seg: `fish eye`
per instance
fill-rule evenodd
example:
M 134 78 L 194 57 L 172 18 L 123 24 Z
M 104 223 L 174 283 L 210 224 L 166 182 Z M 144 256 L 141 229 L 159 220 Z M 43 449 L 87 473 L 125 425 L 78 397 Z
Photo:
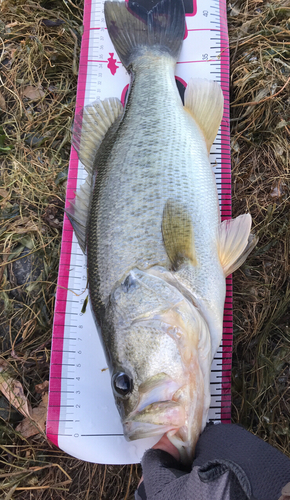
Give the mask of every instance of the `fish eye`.
M 112 382 L 113 388 L 115 392 L 118 396 L 124 397 L 131 393 L 133 388 L 133 381 L 131 377 L 127 374 L 123 372 L 118 372 L 113 375 Z

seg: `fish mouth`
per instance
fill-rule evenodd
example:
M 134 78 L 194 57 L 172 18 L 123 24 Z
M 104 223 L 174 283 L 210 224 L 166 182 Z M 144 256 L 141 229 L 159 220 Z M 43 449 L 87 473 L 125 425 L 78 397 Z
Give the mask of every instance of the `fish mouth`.
M 141 412 L 136 412 L 127 419 L 123 421 L 124 436 L 128 441 L 161 435 L 170 431 L 176 431 L 185 424 L 185 410 L 178 402 L 170 400 L 172 401 L 161 401 L 148 405 Z
M 171 431 L 176 431 L 185 424 L 185 408 L 173 397 L 180 390 L 180 385 L 165 373 L 159 373 L 140 385 L 139 390 L 139 401 L 136 407 L 123 421 L 124 436 L 128 440 L 132 440 L 155 436 Z

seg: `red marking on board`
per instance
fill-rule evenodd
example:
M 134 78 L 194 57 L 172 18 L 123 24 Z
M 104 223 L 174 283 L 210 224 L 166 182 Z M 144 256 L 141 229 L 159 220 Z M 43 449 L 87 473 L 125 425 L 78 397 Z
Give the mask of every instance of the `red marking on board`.
M 93 62 L 100 63 L 106 63 L 108 62 L 108 58 L 107 60 L 96 60 L 88 59 L 88 63 L 89 62 L 95 63 Z M 120 64 L 118 61 L 117 62 Z
M 192 12 L 190 7 L 190 9 L 188 9 L 186 0 L 184 3 L 185 9 L 185 16 L 188 17 L 192 17 L 196 15 L 197 11 L 197 4 L 196 0 L 192 0 Z M 190 12 L 187 11 L 190 10 Z M 190 3 L 191 5 L 191 0 Z
M 175 76 L 175 79 L 179 81 L 186 89 L 187 85 L 187 84 L 181 77 Z
M 109 53 L 110 57 L 108 58 L 108 62 L 107 66 L 109 70 L 110 69 L 112 75 L 115 75 L 116 72 L 119 67 L 119 66 L 116 65 L 117 59 L 114 59 L 113 57 L 114 53 Z
M 187 30 L 191 32 L 196 31 L 215 31 L 219 32 L 220 31 L 219 29 L 209 28 L 196 28 L 192 29 L 189 29 Z
M 191 11 L 191 7 L 190 10 L 189 8 L 190 12 L 187 12 L 188 7 L 187 6 L 185 2 L 185 17 L 191 17 L 195 16 L 197 11 L 197 7 L 196 0 L 193 0 L 192 3 L 192 13 Z M 187 27 L 187 23 L 185 23 L 185 29 L 184 40 L 186 39 L 188 35 L 188 31 L 189 31 Z
M 224 106 L 224 114 L 221 126 L 221 174 L 223 186 L 222 188 L 221 199 L 223 209 L 222 214 L 222 220 L 231 219 L 231 183 L 229 182 L 231 178 L 231 165 L 229 160 L 230 156 L 229 116 L 229 99 L 228 95 L 229 87 L 229 46 L 227 28 L 227 21 L 226 4 L 224 0 L 219 0 L 220 16 L 220 34 L 221 56 L 221 87 L 223 91 L 225 101 Z M 231 362 L 233 337 L 232 320 L 232 277 L 231 275 L 226 278 L 226 292 L 225 309 L 224 321 L 226 317 L 231 327 L 224 327 L 223 332 L 223 358 L 228 355 L 228 360 L 223 359 L 222 364 L 222 368 L 223 374 L 222 379 L 221 412 L 221 419 L 223 423 L 231 423 L 231 417 L 230 405 L 231 399 Z M 224 344 L 225 335 L 227 335 L 227 345 Z M 228 372 L 223 371 L 227 368 Z
M 65 314 L 63 303 L 66 307 L 69 278 L 69 268 L 71 257 L 71 253 L 73 234 L 73 229 L 66 215 L 65 214 L 63 226 L 63 237 L 61 247 L 59 271 L 54 318 L 52 342 L 50 368 L 49 400 L 46 427 L 46 433 L 49 440 L 58 446 L 59 432 L 59 426 L 61 406 L 62 363 L 63 349 L 64 325 Z M 89 47 L 89 33 L 91 14 L 91 4 L 92 0 L 86 0 L 84 7 L 84 34 L 82 40 L 80 60 L 80 67 L 84 68 L 84 77 L 78 79 L 76 106 L 76 114 L 80 112 L 84 105 L 87 71 L 87 67 Z M 73 172 L 78 170 L 78 158 L 75 150 L 71 147 L 71 152 L 67 186 L 67 191 L 71 190 L 73 194 L 66 197 L 66 207 L 68 207 L 72 198 L 74 198 L 77 185 L 77 178 Z

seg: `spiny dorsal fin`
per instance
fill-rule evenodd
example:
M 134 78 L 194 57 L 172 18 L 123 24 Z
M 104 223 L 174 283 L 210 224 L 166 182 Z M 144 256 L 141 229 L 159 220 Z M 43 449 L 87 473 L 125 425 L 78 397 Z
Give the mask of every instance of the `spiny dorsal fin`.
M 241 266 L 258 242 L 258 238 L 254 235 L 250 233 L 252 221 L 250 214 L 244 214 L 234 219 L 226 220 L 221 223 L 218 229 L 218 249 L 220 261 L 224 271 L 225 277 L 232 273 Z
M 195 252 L 194 237 L 192 221 L 191 217 L 187 209 L 180 203 L 174 200 L 170 199 L 166 202 L 163 213 L 162 226 L 162 232 L 165 248 L 174 270 L 177 270 L 185 260 L 190 260 L 193 265 L 197 264 Z
M 85 253 L 86 247 L 86 228 L 92 190 L 92 176 L 88 175 L 84 184 L 81 185 L 79 190 L 74 199 L 70 202 L 69 206 L 65 211 L 71 223 L 76 235 L 79 244 L 84 254 Z
M 209 152 L 217 134 L 223 115 L 223 108 L 224 100 L 222 91 L 220 85 L 216 82 L 204 79 L 191 79 L 188 84 L 184 94 L 185 108 L 192 116 L 200 128 L 205 138 L 208 151 Z
M 77 115 L 75 120 L 72 143 L 78 154 L 80 160 L 88 173 L 85 183 L 81 186 L 75 198 L 66 210 L 66 213 L 72 225 L 81 249 L 85 254 L 86 244 L 86 229 L 91 197 L 93 189 L 93 173 L 95 161 L 99 147 L 109 129 L 121 115 L 123 108 L 121 102 L 116 98 L 110 98 L 103 101 L 98 100 L 89 105 L 84 108 L 81 114 Z
M 123 111 L 122 103 L 116 98 L 109 98 L 102 101 L 98 100 L 90 104 L 83 109 L 81 113 L 76 116 L 74 124 L 72 142 L 80 160 L 89 174 L 93 172 L 94 163 L 97 151 L 108 130 L 111 126 L 121 114 Z

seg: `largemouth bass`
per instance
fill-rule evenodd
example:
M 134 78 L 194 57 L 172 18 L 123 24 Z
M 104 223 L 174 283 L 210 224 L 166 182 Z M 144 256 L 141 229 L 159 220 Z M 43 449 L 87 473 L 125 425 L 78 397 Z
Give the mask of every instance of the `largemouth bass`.
M 210 372 L 212 360 L 221 341 L 225 292 L 225 277 L 239 267 L 257 242 L 250 233 L 252 217 L 248 214 L 221 223 L 215 178 L 209 160 L 209 151 L 218 131 L 223 113 L 223 94 L 218 83 L 205 80 L 191 80 L 186 88 L 184 107 L 177 89 L 174 72 L 185 31 L 185 16 L 182 0 L 163 0 L 148 11 L 135 2 L 105 2 L 105 14 L 108 31 L 119 57 L 131 76 L 131 84 L 125 108 L 114 98 L 96 102 L 84 109 L 83 115 L 75 120 L 73 144 L 88 173 L 86 182 L 67 211 L 82 250 L 87 253 L 88 277 L 90 300 L 96 324 L 101 336 L 111 374 L 114 397 L 122 420 L 125 437 L 130 440 L 166 433 L 185 461 L 192 460 L 196 442 L 206 423 L 210 400 Z

